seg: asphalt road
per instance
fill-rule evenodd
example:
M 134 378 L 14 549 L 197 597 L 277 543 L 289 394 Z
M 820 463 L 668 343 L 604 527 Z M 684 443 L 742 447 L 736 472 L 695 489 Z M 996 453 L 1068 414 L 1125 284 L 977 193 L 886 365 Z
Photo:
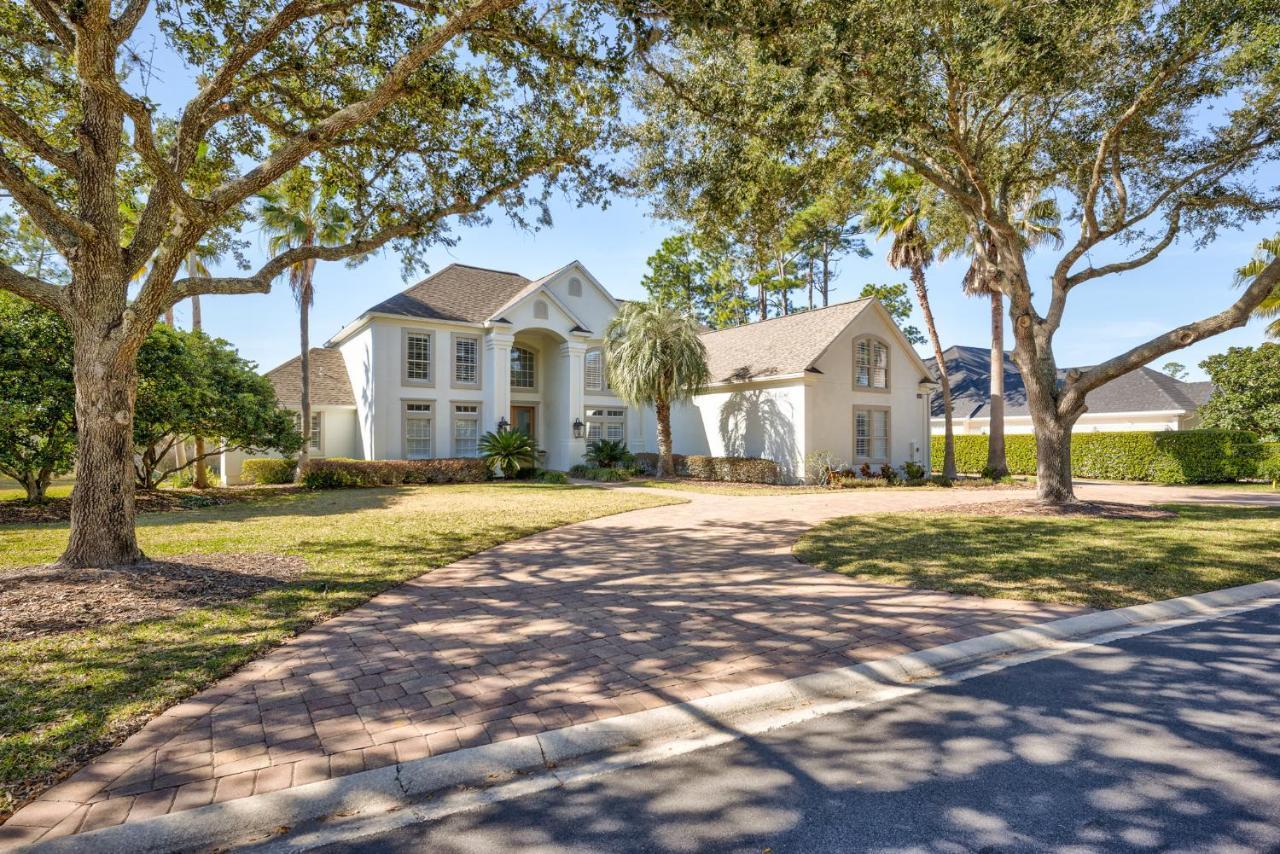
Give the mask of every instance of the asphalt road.
M 829 717 L 651 765 L 325 849 L 329 852 L 745 851 L 799 852 L 1210 851 L 1280 851 L 1280 606 L 1127 640 L 1021 666 L 887 704 Z

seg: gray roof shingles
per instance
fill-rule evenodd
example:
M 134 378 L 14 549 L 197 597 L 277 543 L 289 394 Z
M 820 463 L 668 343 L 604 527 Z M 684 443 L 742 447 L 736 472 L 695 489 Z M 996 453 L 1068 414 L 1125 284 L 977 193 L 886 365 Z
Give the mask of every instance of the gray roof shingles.
M 340 351 L 326 348 L 312 348 L 310 352 L 310 374 L 311 378 L 310 397 L 312 406 L 355 406 L 355 400 L 345 362 Z M 282 407 L 296 409 L 301 405 L 301 356 L 296 356 L 264 374 L 275 389 L 277 400 Z
M 795 374 L 808 370 L 836 336 L 848 326 L 870 303 L 869 298 L 701 334 L 700 338 L 707 347 L 712 383 L 732 382 Z
M 1091 413 L 1178 411 L 1191 412 L 1210 398 L 1214 384 L 1206 382 L 1186 383 L 1155 370 L 1144 367 L 1119 377 L 1089 393 L 1085 401 Z M 954 346 L 944 352 L 953 397 L 953 415 L 960 418 L 989 418 L 990 348 Z M 1005 415 L 1016 416 L 1028 414 L 1025 389 L 1021 375 L 1007 352 L 1004 359 Z M 933 416 L 940 417 L 943 412 L 941 395 L 935 394 L 931 403 Z M 929 359 L 928 366 L 936 374 L 933 362 Z M 1059 376 L 1066 377 L 1064 368 Z
M 368 309 L 366 314 L 390 314 L 416 318 L 478 323 L 488 320 L 515 296 L 530 285 L 530 280 L 518 274 L 453 263 L 402 292 Z

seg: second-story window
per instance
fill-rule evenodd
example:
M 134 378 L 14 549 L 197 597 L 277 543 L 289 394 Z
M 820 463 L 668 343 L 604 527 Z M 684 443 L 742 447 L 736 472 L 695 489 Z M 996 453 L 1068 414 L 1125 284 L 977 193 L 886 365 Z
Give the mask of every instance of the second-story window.
M 516 346 L 511 349 L 511 357 L 510 386 L 514 388 L 525 389 L 536 389 L 536 357 L 533 351 L 523 347 Z
M 603 352 L 599 349 L 594 349 L 586 351 L 584 363 L 585 386 L 588 391 L 602 391 L 605 385 Z
M 458 384 L 474 385 L 478 383 L 479 357 L 479 340 L 473 337 L 459 337 L 454 340 L 454 382 Z
M 432 378 L 432 336 L 428 333 L 408 333 L 405 337 L 405 378 L 411 381 L 430 382 Z
M 889 355 L 887 345 L 871 337 L 858 340 L 855 346 L 855 385 L 860 388 L 887 389 L 889 380 Z

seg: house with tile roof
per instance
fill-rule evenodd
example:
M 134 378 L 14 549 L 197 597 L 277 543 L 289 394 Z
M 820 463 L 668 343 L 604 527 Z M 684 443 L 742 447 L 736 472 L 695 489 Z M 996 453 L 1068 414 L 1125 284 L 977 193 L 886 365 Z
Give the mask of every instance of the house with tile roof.
M 562 471 L 581 461 L 589 442 L 603 438 L 623 441 L 634 451 L 656 451 L 655 413 L 628 406 L 609 388 L 602 333 L 621 305 L 585 267 L 575 261 L 541 278 L 459 264 L 451 265 L 363 312 L 311 355 L 313 419 L 309 429 L 312 455 L 366 459 L 413 459 L 476 456 L 481 435 L 507 426 L 530 433 L 539 448 L 543 466 Z M 803 477 L 805 455 L 826 450 L 843 463 L 900 464 L 912 460 L 928 466 L 928 397 L 933 385 L 928 370 L 876 300 L 861 300 L 704 334 L 713 382 L 691 403 L 673 409 L 673 444 L 676 453 L 764 457 L 777 461 L 789 478 Z M 267 372 L 283 406 L 293 409 L 300 401 L 300 359 L 295 358 Z M 229 459 L 222 468 L 229 483 L 237 479 L 239 466 Z
M 1161 372 L 1145 367 L 1119 377 L 1089 393 L 1086 399 L 1088 410 L 1075 425 L 1075 432 L 1192 430 L 1199 425 L 1198 407 L 1208 401 L 1213 389 L 1211 382 L 1183 382 Z M 990 401 L 991 351 L 989 347 L 952 346 L 943 353 L 952 389 L 953 428 L 956 434 L 987 434 L 990 428 Z M 1007 352 L 1004 361 L 1005 432 L 1009 434 L 1033 433 L 1022 377 Z M 940 436 L 944 431 L 943 404 L 940 395 L 935 395 L 932 404 L 932 433 Z M 1059 378 L 1064 381 L 1068 369 L 1060 369 Z

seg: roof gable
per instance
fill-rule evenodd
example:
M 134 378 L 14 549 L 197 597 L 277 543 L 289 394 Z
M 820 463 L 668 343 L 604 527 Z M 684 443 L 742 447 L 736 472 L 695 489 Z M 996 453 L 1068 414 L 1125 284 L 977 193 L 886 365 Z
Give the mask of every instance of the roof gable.
M 712 384 L 744 381 L 799 374 L 812 369 L 815 362 L 842 331 L 872 303 L 872 299 L 864 299 L 704 333 L 700 337 L 706 347 Z
M 389 314 L 421 319 L 476 323 L 484 323 L 530 284 L 528 279 L 516 273 L 488 269 L 453 263 L 398 294 L 368 309 L 364 314 Z
M 325 406 L 355 406 L 355 399 L 344 359 L 339 350 L 326 348 L 311 348 L 310 353 L 310 399 L 312 405 Z M 298 408 L 301 404 L 301 356 L 296 356 L 264 374 L 273 385 L 279 405 L 288 408 Z

